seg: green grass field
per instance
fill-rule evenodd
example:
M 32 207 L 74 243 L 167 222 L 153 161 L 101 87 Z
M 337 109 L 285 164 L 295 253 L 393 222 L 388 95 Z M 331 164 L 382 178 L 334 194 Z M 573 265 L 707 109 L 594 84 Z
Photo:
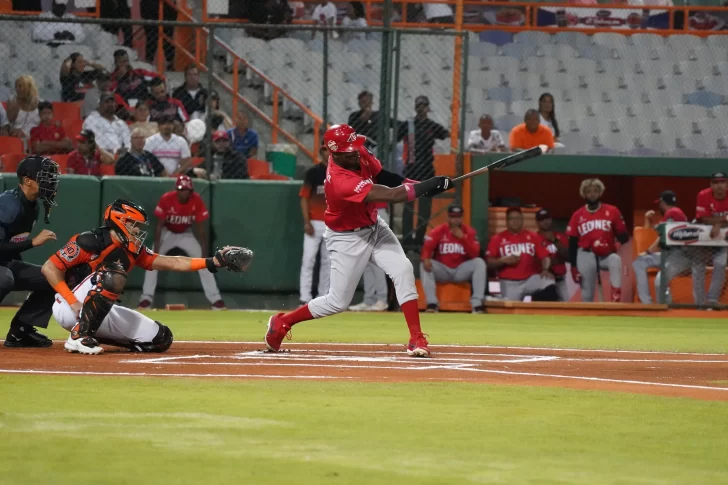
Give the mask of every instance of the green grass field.
M 605 392 L 460 383 L 391 384 L 332 381 L 246 380 L 21 376 L 0 374 L 0 484 L 300 484 L 532 484 L 537 485 L 728 484 L 728 403 Z M 654 350 L 728 353 L 728 323 L 723 319 L 588 318 L 438 314 L 423 316 L 423 326 L 434 343 Z M 171 326 L 177 339 L 261 341 L 268 313 L 154 312 L 153 317 Z M 343 315 L 294 327 L 294 341 L 405 343 L 406 329 L 401 315 Z M 63 339 L 64 332 L 52 327 L 48 334 Z

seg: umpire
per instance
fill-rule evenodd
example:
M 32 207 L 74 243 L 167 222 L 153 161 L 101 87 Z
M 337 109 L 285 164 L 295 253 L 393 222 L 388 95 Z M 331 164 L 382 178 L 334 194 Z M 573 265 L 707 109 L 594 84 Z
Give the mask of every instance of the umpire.
M 52 231 L 45 229 L 31 239 L 30 234 L 39 216 L 39 201 L 43 202 L 45 223 L 48 224 L 50 207 L 56 205 L 54 198 L 56 194 L 60 170 L 57 163 L 41 156 L 30 156 L 22 160 L 17 169 L 18 187 L 0 194 L 0 302 L 12 291 L 27 291 L 31 292 L 13 318 L 4 343 L 5 347 L 49 347 L 53 344 L 50 339 L 38 333 L 34 327 L 47 328 L 51 315 L 55 292 L 41 272 L 41 267 L 23 262 L 20 253 L 57 238 Z

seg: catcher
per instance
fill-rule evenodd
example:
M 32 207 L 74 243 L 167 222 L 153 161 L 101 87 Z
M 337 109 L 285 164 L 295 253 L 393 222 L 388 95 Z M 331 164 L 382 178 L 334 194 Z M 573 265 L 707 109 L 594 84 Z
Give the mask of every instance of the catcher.
M 104 212 L 104 226 L 73 236 L 65 246 L 50 257 L 42 267 L 42 272 L 56 292 L 53 315 L 60 325 L 72 333 L 63 346 L 67 351 L 93 355 L 104 352 L 99 343 L 121 347 L 140 352 L 165 352 L 173 343 L 173 335 L 168 327 L 134 310 L 118 305 L 118 300 L 125 287 L 128 273 L 136 264 L 146 270 L 197 271 L 205 268 L 214 273 L 219 266 L 234 271 L 244 271 L 251 262 L 253 254 L 248 248 L 226 247 L 216 252 L 213 258 L 172 257 L 156 254 L 145 246 L 147 215 L 144 209 L 133 202 L 117 199 Z

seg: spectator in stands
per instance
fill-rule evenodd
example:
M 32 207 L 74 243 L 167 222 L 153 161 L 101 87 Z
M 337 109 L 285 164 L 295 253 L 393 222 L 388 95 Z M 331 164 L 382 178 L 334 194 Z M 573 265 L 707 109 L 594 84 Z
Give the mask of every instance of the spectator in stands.
M 467 150 L 474 153 L 501 152 L 505 152 L 506 148 L 505 143 L 501 134 L 498 130 L 493 130 L 493 120 L 490 115 L 484 114 L 479 118 L 479 129 L 471 131 L 468 138 Z
M 450 136 L 450 132 L 438 123 L 428 118 L 429 108 L 429 99 L 425 96 L 418 96 L 415 100 L 415 117 L 399 125 L 397 140 L 404 140 L 403 160 L 404 164 L 404 177 L 416 180 L 423 180 L 435 176 L 434 163 L 434 144 L 437 139 L 441 140 L 446 139 Z M 417 248 L 422 246 L 425 232 L 430 216 L 432 199 L 425 197 L 418 200 L 418 214 L 419 222 L 416 234 L 411 235 L 414 211 L 414 202 L 405 203 L 403 214 L 403 234 L 405 238 L 414 238 L 404 242 L 406 244 L 411 243 Z
M 142 128 L 136 128 L 131 131 L 131 147 L 129 151 L 125 153 L 116 161 L 115 168 L 116 175 L 136 176 L 145 177 L 167 177 L 168 173 L 157 157 L 152 153 L 144 149 L 147 136 Z
M 286 0 L 265 0 L 264 2 L 256 1 L 251 3 L 248 18 L 251 24 L 261 24 L 276 25 L 291 24 L 293 19 L 293 12 Z M 267 28 L 261 28 L 247 29 L 248 34 L 254 37 L 266 40 L 277 38 L 285 35 L 286 31 L 282 29 L 277 29 L 272 26 Z
M 172 21 L 177 20 L 177 11 L 175 7 L 164 2 L 162 6 L 162 19 L 159 18 L 160 3 L 164 0 L 140 0 L 140 9 L 141 17 L 145 19 L 161 20 Z M 146 25 L 144 29 L 146 41 L 145 53 L 147 62 L 155 64 L 158 53 L 158 26 L 154 25 Z M 168 40 L 164 40 L 162 48 L 168 69 L 172 67 L 175 49 Z M 166 37 L 172 38 L 174 34 L 174 27 L 164 27 L 163 32 Z M 176 4 L 176 0 L 171 0 L 171 3 Z
M 555 113 L 555 104 L 553 96 L 549 93 L 543 93 L 539 98 L 539 107 L 538 109 L 540 117 L 540 124 L 547 126 L 552 132 L 555 142 L 559 142 L 560 132 Z
M 41 101 L 38 105 L 38 109 L 41 122 L 39 126 L 32 128 L 30 136 L 30 143 L 32 153 L 40 155 L 69 153 L 73 148 L 73 144 L 66 134 L 60 122 L 53 119 L 53 106 L 51 102 Z
M 349 116 L 347 124 L 353 127 L 359 135 L 366 136 L 368 140 L 376 145 L 379 133 L 379 111 L 372 111 L 373 101 L 373 96 L 371 92 L 364 90 L 358 96 L 359 111 L 352 112 Z
M 692 273 L 694 290 L 695 304 L 717 305 L 722 292 L 728 260 L 728 247 L 710 247 L 691 247 L 689 254 L 692 261 Z M 710 233 L 711 240 L 719 237 L 721 229 L 728 226 L 728 176 L 723 172 L 717 172 L 712 175 L 709 188 L 703 190 L 697 195 L 696 218 L 698 223 L 712 226 Z M 705 291 L 705 278 L 706 266 L 712 262 L 713 269 L 710 286 L 706 298 Z
M 77 150 L 72 151 L 69 155 L 66 173 L 71 174 L 83 175 L 102 176 L 101 168 L 101 164 L 113 165 L 114 159 L 112 154 L 97 145 L 94 132 L 89 130 L 83 130 L 76 138 L 78 143 Z
M 61 99 L 65 102 L 74 102 L 84 100 L 86 92 L 92 87 L 93 83 L 105 69 L 104 65 L 91 61 L 87 61 L 82 54 L 76 52 L 71 54 L 62 64 L 60 69 Z M 91 66 L 91 70 L 86 69 Z
M 525 114 L 523 123 L 516 126 L 511 130 L 509 143 L 511 151 L 526 150 L 542 144 L 548 146 L 549 150 L 553 150 L 555 141 L 553 134 L 549 128 L 544 125 L 540 124 L 540 115 L 538 111 L 534 109 L 528 109 Z
M 24 75 L 18 78 L 15 82 L 15 89 L 16 93 L 10 98 L 7 104 L 7 114 L 10 125 L 10 136 L 21 137 L 26 144 L 30 137 L 30 133 L 32 129 L 40 124 L 40 116 L 37 108 L 40 100 L 37 86 L 32 76 Z
M 213 112 L 212 113 L 211 125 L 214 129 L 214 131 L 226 131 L 234 127 L 234 124 L 231 118 L 225 112 L 220 109 L 220 101 L 219 94 L 214 90 L 210 92 L 210 96 L 212 103 Z
M 174 90 L 172 94 L 173 98 L 180 101 L 184 107 L 190 119 L 203 119 L 206 111 L 208 95 L 207 90 L 200 85 L 200 74 L 196 65 L 192 64 L 185 69 L 185 83 Z
M 115 98 L 116 106 L 116 115 L 122 119 L 126 119 L 131 116 L 132 109 L 118 93 L 114 93 L 114 86 L 109 73 L 102 71 L 96 79 L 95 86 L 86 91 L 82 108 L 82 117 L 85 118 L 98 107 L 100 100 L 101 93 L 113 93 Z
M 243 154 L 247 158 L 256 158 L 259 145 L 259 140 L 257 132 L 249 127 L 249 119 L 246 113 L 242 111 L 237 113 L 236 123 L 236 127 L 228 130 L 233 150 Z
M 438 312 L 439 306 L 436 289 L 436 282 L 457 282 L 470 281 L 472 285 L 471 307 L 473 313 L 485 313 L 483 303 L 485 297 L 486 281 L 486 263 L 480 256 L 480 245 L 476 231 L 471 227 L 463 223 L 463 207 L 458 204 L 453 204 L 448 209 L 448 221 L 432 230 L 425 238 L 425 242 L 421 252 L 420 276 L 427 303 L 427 312 Z
M 662 260 L 660 239 L 658 236 L 653 243 L 633 261 L 632 265 L 634 270 L 638 295 L 641 302 L 645 304 L 652 304 L 653 302 L 649 286 L 648 269 L 653 268 L 660 268 Z M 686 252 L 688 248 L 676 246 L 666 246 L 661 249 L 666 251 L 665 272 L 666 284 L 668 288 L 672 279 L 690 268 L 691 264 Z M 688 222 L 686 215 L 677 205 L 676 195 L 673 191 L 667 190 L 661 193 L 659 198 L 656 202 L 662 217 L 658 224 L 673 222 Z M 650 210 L 645 213 L 644 227 L 650 229 L 656 229 L 654 210 Z M 662 273 L 658 272 L 655 282 L 656 294 L 660 295 L 660 288 Z
M 347 28 L 347 27 L 354 28 L 364 28 L 368 27 L 364 6 L 362 2 L 356 1 L 358 2 L 350 2 L 347 6 L 346 16 L 342 19 L 341 26 Z M 354 39 L 364 40 L 368 37 L 366 32 L 344 32 L 343 36 L 345 41 L 348 41 Z
M 554 283 L 553 275 L 550 271 L 551 260 L 547 249 L 540 243 L 541 239 L 536 233 L 523 229 L 523 215 L 521 209 L 517 207 L 510 207 L 506 213 L 506 221 L 507 229 L 497 234 L 490 240 L 486 254 L 488 267 L 497 270 L 502 298 L 506 300 L 522 301 L 525 296 L 531 296 L 533 301 L 557 301 L 558 297 Z
M 223 131 L 217 131 L 212 134 L 213 148 L 212 167 L 209 179 L 213 181 L 221 179 L 249 179 L 247 160 L 243 154 L 233 150 L 231 146 L 230 137 L 228 133 Z
M 138 102 L 146 101 L 151 98 L 149 91 L 149 83 L 154 79 L 162 77 L 154 72 L 141 69 L 136 69 L 131 66 L 127 51 L 123 49 L 119 49 L 114 52 L 114 60 L 115 68 L 112 74 L 112 82 L 116 84 L 116 91 L 133 109 Z
M 422 6 L 428 23 L 447 24 L 454 24 L 454 18 L 452 9 L 450 5 L 445 3 L 423 3 Z
M 159 133 L 151 136 L 146 140 L 144 150 L 150 152 L 156 156 L 165 168 L 167 172 L 170 176 L 175 176 L 186 173 L 191 166 L 192 162 L 190 148 L 187 142 L 184 138 L 173 133 L 174 125 L 174 119 L 168 116 L 159 119 Z
M 131 19 L 131 10 L 126 0 L 105 0 L 100 2 L 100 18 L 109 19 Z M 106 24 L 101 26 L 104 30 L 117 36 L 120 30 L 123 34 L 123 44 L 127 47 L 132 48 L 133 32 L 131 25 Z
M 78 23 L 48 22 L 39 21 L 34 24 L 32 37 L 35 42 L 43 42 L 53 45 L 71 43 L 82 43 L 85 39 L 85 32 L 82 25 Z M 37 17 L 41 19 L 73 19 L 77 16 L 66 12 L 68 0 L 54 0 L 50 11 L 43 12 Z
M 7 113 L 2 103 L 0 103 L 0 136 L 8 136 L 10 133 L 10 123 L 8 119 Z
M 97 145 L 115 156 L 130 148 L 130 134 L 128 126 L 125 122 L 115 115 L 116 105 L 116 100 L 114 95 L 110 93 L 102 93 L 98 108 L 89 115 L 84 122 L 82 128 L 85 130 L 89 130 L 95 134 L 95 138 Z
M 328 1 L 321 1 L 315 7 L 312 14 L 312 20 L 319 26 L 325 26 L 332 27 L 336 24 L 337 14 L 337 9 L 335 3 Z M 330 30 L 330 37 L 334 39 L 338 39 L 338 33 L 334 30 Z M 314 30 L 312 33 L 312 38 L 315 38 L 317 32 Z
M 172 97 L 168 94 L 165 81 L 159 78 L 151 80 L 150 84 L 152 99 L 147 102 L 149 106 L 150 116 L 150 121 L 158 121 L 163 118 L 172 118 L 174 121 L 174 132 L 181 136 L 184 131 L 184 124 L 190 119 L 181 101 Z
M 550 255 L 551 261 L 551 266 L 550 270 L 554 277 L 559 301 L 569 301 L 569 296 L 565 279 L 566 272 L 566 266 L 565 262 L 569 259 L 569 241 L 567 236 L 563 233 L 554 231 L 552 227 L 553 223 L 553 219 L 550 212 L 546 209 L 541 209 L 536 214 L 536 219 L 539 229 L 538 234 L 542 239 L 542 245 L 546 248 Z
M 159 132 L 158 123 L 156 122 L 149 121 L 150 117 L 149 106 L 145 103 L 141 103 L 135 108 L 133 116 L 133 122 L 130 126 L 130 130 L 140 129 L 146 138 Z

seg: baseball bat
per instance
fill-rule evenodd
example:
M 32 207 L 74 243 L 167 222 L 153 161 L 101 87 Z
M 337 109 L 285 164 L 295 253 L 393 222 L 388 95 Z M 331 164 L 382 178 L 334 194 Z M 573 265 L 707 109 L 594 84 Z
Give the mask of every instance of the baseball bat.
M 504 168 L 541 155 L 549 149 L 545 144 L 530 148 L 530 149 L 513 154 L 492 163 L 486 166 L 473 171 L 453 179 L 451 180 L 454 182 L 458 182 L 490 171 L 496 169 Z

